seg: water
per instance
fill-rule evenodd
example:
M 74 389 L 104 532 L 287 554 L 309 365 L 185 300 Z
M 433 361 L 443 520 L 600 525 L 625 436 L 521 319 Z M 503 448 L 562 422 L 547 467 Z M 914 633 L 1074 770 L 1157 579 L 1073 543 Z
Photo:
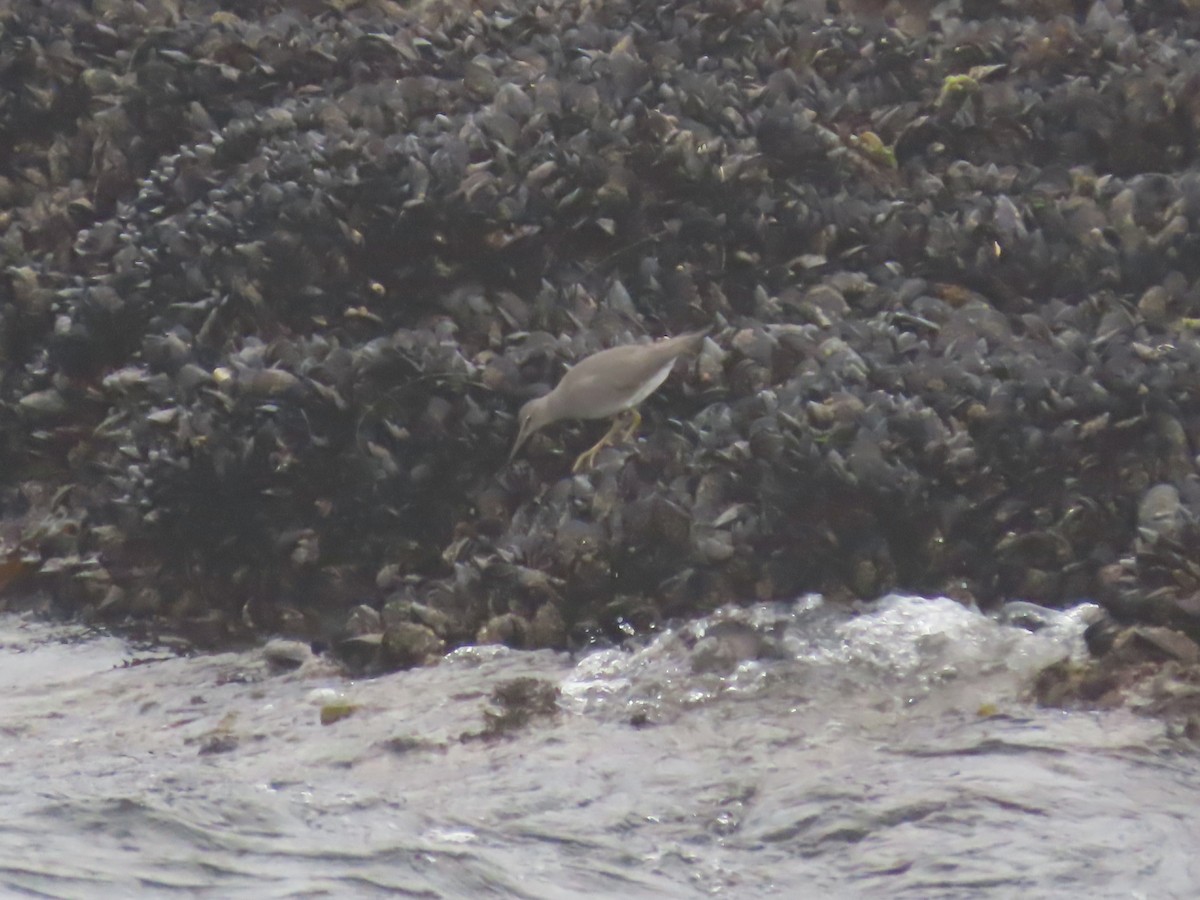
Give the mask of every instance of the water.
M 1088 608 L 1045 616 L 1037 634 L 1003 625 L 944 599 L 889 597 L 854 614 L 811 597 L 790 606 L 731 611 L 664 633 L 636 651 L 603 651 L 581 658 L 489 648 L 461 650 L 438 667 L 358 682 L 342 680 L 319 659 L 285 675 L 270 672 L 260 651 L 121 665 L 136 655 L 116 639 L 12 618 L 0 619 L 0 803 L 0 895 L 58 897 L 847 897 L 1189 897 L 1200 882 L 1200 762 L 1193 746 L 1167 740 L 1162 723 L 1122 713 L 1039 710 L 1024 697 L 1031 673 L 1080 647 Z M 492 690 L 516 677 L 539 679 L 560 689 L 556 715 L 538 716 L 504 736 L 485 740 Z M 322 726 L 319 712 L 332 703 L 357 707 L 348 718 Z

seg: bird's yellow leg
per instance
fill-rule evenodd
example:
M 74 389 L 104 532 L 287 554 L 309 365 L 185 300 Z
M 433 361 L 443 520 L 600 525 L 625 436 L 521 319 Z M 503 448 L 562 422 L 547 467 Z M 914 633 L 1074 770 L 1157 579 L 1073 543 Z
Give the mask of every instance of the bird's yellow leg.
M 627 442 L 634 436 L 639 428 L 642 421 L 642 416 L 638 410 L 635 408 L 630 410 L 631 414 L 631 418 L 620 439 L 620 442 Z
M 610 428 L 598 442 L 579 456 L 572 467 L 572 473 L 576 474 L 592 466 L 598 453 L 605 447 L 609 445 L 620 429 L 620 420 L 618 416 L 613 422 Z

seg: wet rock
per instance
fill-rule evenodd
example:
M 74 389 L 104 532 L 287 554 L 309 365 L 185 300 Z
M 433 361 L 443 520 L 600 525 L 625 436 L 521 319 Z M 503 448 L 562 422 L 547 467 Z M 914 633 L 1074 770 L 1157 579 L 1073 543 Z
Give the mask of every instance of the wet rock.
M 264 658 L 269 666 L 273 671 L 280 672 L 292 671 L 313 660 L 315 656 L 310 646 L 304 642 L 290 640 L 276 639 L 268 642 L 264 645 L 262 650 Z
M 68 405 L 59 391 L 55 389 L 48 389 L 29 393 L 19 399 L 18 406 L 32 418 L 53 418 L 61 415 L 67 411 Z
M 490 698 L 496 709 L 484 710 L 484 729 L 480 735 L 465 735 L 464 738 L 478 737 L 488 740 L 494 740 L 526 727 L 536 720 L 555 717 L 558 713 L 559 690 L 557 685 L 541 679 L 525 677 L 501 682 L 493 690 Z
M 380 633 L 383 629 L 383 620 L 379 611 L 372 607 L 361 603 L 352 610 L 346 621 L 345 628 L 347 635 L 354 637 L 370 634 Z
M 1146 550 L 1161 540 L 1172 542 L 1178 541 L 1185 523 L 1186 513 L 1182 505 L 1179 491 L 1173 485 L 1161 484 L 1148 489 L 1138 506 L 1138 544 Z
M 1158 626 L 1122 626 L 1106 617 L 1094 623 L 1087 630 L 1087 644 L 1094 658 L 1083 662 L 1064 661 L 1048 667 L 1039 674 L 1034 687 L 1035 695 L 1042 704 L 1069 707 L 1124 706 L 1143 714 L 1164 717 L 1177 726 L 1182 721 L 1185 730 L 1200 712 L 1200 644 L 1178 631 Z
M 1119 703 L 1118 690 L 1122 681 L 1117 673 L 1106 668 L 1073 664 L 1068 661 L 1061 661 L 1050 666 L 1040 672 L 1033 687 L 1034 696 L 1040 705 L 1050 707 L 1069 707 L 1081 704 L 1091 706 L 1114 706 Z
M 554 603 L 545 603 L 540 606 L 535 613 L 530 623 L 529 636 L 532 646 L 540 648 L 565 649 L 568 643 L 567 627 L 566 622 Z
M 770 633 L 765 633 L 747 623 L 734 621 L 721 621 L 710 627 L 692 649 L 689 659 L 690 669 L 697 674 L 709 673 L 727 675 L 746 661 L 777 657 L 782 651 Z
M 502 644 L 519 649 L 527 647 L 530 625 L 523 617 L 510 613 L 491 618 L 481 627 L 475 638 L 477 644 Z
M 353 635 L 339 641 L 336 646 L 338 656 L 349 672 L 353 674 L 374 674 L 380 670 L 384 659 L 383 651 L 384 635 L 377 632 Z M 412 665 L 397 665 L 396 668 L 412 668 Z
M 355 714 L 361 707 L 352 703 L 336 701 L 322 705 L 319 714 L 320 725 L 327 726 L 332 725 Z
M 1187 664 L 1200 663 L 1200 645 L 1183 634 L 1167 628 L 1148 626 L 1139 626 L 1123 630 L 1115 638 L 1108 652 L 1118 664 L 1131 665 L 1143 662 L 1159 663 L 1172 660 Z
M 398 623 L 386 630 L 382 636 L 381 657 L 383 664 L 389 668 L 404 669 L 430 664 L 445 652 L 445 644 L 432 630 L 425 626 L 413 623 Z

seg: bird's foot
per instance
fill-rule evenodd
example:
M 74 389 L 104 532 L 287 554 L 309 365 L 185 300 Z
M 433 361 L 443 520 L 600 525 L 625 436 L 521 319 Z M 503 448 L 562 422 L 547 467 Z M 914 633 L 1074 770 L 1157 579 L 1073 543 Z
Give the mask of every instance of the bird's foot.
M 577 474 L 592 467 L 599 452 L 607 446 L 627 440 L 629 436 L 629 429 L 622 429 L 620 417 L 613 421 L 611 427 L 598 442 L 579 456 L 572 467 L 572 473 Z M 635 409 L 634 414 L 636 418 L 633 425 L 635 429 L 640 422 L 640 418 Z
M 571 470 L 573 475 L 590 469 L 594 464 L 597 453 L 610 443 L 606 440 L 601 440 L 594 446 L 580 454 L 574 463 Z

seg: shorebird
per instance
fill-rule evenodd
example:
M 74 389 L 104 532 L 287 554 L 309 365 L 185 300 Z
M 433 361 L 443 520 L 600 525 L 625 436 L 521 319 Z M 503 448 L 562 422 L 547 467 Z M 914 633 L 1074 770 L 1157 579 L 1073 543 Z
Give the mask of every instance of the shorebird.
M 697 351 L 708 329 L 646 344 L 623 345 L 600 351 L 587 357 L 569 369 L 551 392 L 526 403 L 518 414 L 519 431 L 509 458 L 510 462 L 529 437 L 542 428 L 562 419 L 597 419 L 616 416 L 608 432 L 592 447 L 579 456 L 572 467 L 572 472 L 577 473 L 591 466 L 600 450 L 614 442 L 628 440 L 643 421 L 636 407 L 662 385 L 679 357 Z M 620 413 L 632 411 L 632 422 L 623 429 L 620 424 Z

